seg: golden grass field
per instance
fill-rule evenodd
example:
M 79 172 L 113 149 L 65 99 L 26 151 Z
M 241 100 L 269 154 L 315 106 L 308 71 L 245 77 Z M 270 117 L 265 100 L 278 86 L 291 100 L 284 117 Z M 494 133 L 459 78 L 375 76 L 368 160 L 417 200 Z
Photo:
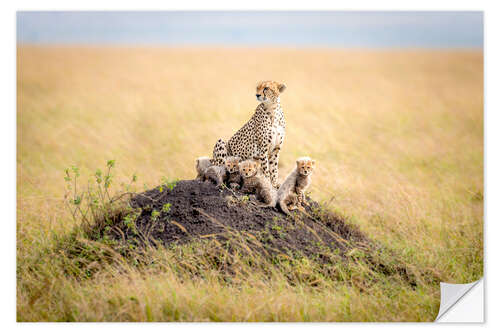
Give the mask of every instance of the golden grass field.
M 220 283 L 215 272 L 204 279 L 188 279 L 174 272 L 167 253 L 157 252 L 155 260 L 165 263 L 162 269 L 141 270 L 125 263 L 106 265 L 90 279 L 77 279 L 64 272 L 65 261 L 55 244 L 76 227 L 63 203 L 65 167 L 78 165 L 84 180 L 111 159 L 116 159 L 117 183 L 128 180 L 134 172 L 148 188 L 158 185 L 162 178 L 194 179 L 194 159 L 210 153 L 218 137 L 229 138 L 251 115 L 256 107 L 255 82 L 268 79 L 284 82 L 288 87 L 281 100 L 287 122 L 287 133 L 280 161 L 281 180 L 293 167 L 295 158 L 307 154 L 318 161 L 310 194 L 347 218 L 373 239 L 396 251 L 414 272 L 432 271 L 442 282 L 467 283 L 483 275 L 483 51 L 448 51 L 405 50 L 395 51 L 307 49 L 265 49 L 128 47 L 49 47 L 19 46 L 17 50 L 17 320 L 22 321 L 171 321 L 433 321 L 439 309 L 439 283 L 419 283 L 415 289 L 401 282 L 380 281 L 365 288 L 325 278 L 321 287 L 288 284 L 282 276 L 265 279 L 256 273 L 237 285 Z

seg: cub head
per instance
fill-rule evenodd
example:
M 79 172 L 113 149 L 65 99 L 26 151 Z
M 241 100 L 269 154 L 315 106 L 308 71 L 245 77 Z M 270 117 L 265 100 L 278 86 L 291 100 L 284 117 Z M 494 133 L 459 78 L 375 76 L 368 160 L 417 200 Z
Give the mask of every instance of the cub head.
M 247 160 L 243 161 L 238 164 L 240 174 L 245 178 L 248 178 L 256 175 L 260 167 L 260 162 L 255 160 Z
M 300 175 L 306 176 L 310 175 L 313 171 L 315 167 L 315 160 L 313 160 L 309 157 L 302 157 L 298 159 L 297 158 L 296 164 L 297 162 L 297 168 Z
M 239 163 L 241 160 L 241 158 L 237 156 L 229 156 L 231 157 L 227 157 L 225 162 L 225 166 L 229 173 L 234 173 L 239 171 Z
M 202 157 L 198 157 L 196 160 L 196 169 L 198 173 L 203 173 L 206 169 L 212 165 L 212 161 L 211 160 L 209 157 L 204 156 Z
M 276 103 L 280 94 L 287 88 L 284 84 L 273 81 L 263 81 L 259 82 L 256 88 L 256 97 L 259 102 L 270 103 Z

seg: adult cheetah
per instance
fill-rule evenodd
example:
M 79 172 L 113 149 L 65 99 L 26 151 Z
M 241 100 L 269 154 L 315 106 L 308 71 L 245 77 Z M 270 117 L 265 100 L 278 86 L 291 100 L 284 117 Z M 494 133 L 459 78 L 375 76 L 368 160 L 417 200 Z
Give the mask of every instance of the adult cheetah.
M 280 103 L 280 94 L 286 89 L 286 85 L 273 81 L 263 81 L 257 84 L 256 93 L 257 99 L 260 103 L 249 121 L 233 135 L 227 143 L 221 139 L 216 142 L 213 153 L 213 159 L 215 164 L 223 166 L 226 156 L 238 156 L 243 160 L 250 159 L 254 159 L 260 162 L 264 175 L 270 179 L 273 186 L 278 188 L 278 164 L 280 151 L 284 141 L 286 123 Z

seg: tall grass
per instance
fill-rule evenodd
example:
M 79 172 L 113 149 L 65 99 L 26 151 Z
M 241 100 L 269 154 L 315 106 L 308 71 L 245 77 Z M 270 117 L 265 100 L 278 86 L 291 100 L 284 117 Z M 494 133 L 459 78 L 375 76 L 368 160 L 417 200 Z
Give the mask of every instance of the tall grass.
M 18 47 L 17 188 L 17 283 L 18 320 L 314 320 L 376 320 L 433 321 L 439 307 L 439 284 L 420 280 L 417 287 L 380 277 L 368 289 L 337 279 L 328 279 L 319 287 L 289 284 L 284 276 L 277 273 L 267 280 L 256 271 L 239 284 L 221 283 L 215 271 L 209 271 L 203 280 L 180 276 L 171 251 L 157 251 L 148 255 L 163 268 L 140 268 L 120 259 L 105 261 L 91 278 L 83 279 L 67 273 L 74 259 L 65 255 L 64 249 L 86 240 L 74 232 L 77 226 L 64 206 L 64 168 L 77 164 L 85 180 L 106 160 L 117 159 L 116 183 L 127 183 L 134 172 L 147 188 L 160 183 L 162 178 L 193 179 L 195 157 L 210 154 L 217 137 L 229 138 L 251 115 L 255 108 L 254 85 L 259 80 L 272 79 L 284 82 L 289 87 L 281 97 L 288 128 L 280 162 L 280 179 L 290 171 L 297 156 L 310 155 L 319 162 L 313 178 L 312 195 L 359 226 L 368 236 L 395 251 L 408 266 L 416 272 L 430 271 L 445 282 L 464 283 L 480 278 L 483 266 L 483 59 L 480 51 L 409 51 L 257 49 L 220 49 L 65 47 Z M 94 249 L 100 245 L 91 243 L 90 249 L 98 258 L 109 255 Z

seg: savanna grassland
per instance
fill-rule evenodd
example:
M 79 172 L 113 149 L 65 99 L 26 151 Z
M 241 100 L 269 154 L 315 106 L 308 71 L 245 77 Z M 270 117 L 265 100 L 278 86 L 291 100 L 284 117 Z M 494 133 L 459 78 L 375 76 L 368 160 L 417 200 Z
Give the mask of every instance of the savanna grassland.
M 483 55 L 482 51 L 392 51 L 304 49 L 191 49 L 151 47 L 49 47 L 19 46 L 17 52 L 17 320 L 22 321 L 208 321 L 433 321 L 439 309 L 439 282 L 464 283 L 479 279 L 483 273 Z M 229 138 L 251 115 L 257 104 L 255 97 L 255 83 L 268 78 L 287 84 L 281 100 L 287 122 L 287 133 L 279 164 L 281 180 L 293 167 L 296 157 L 308 155 L 318 160 L 310 195 L 360 228 L 369 238 L 386 246 L 417 277 L 414 286 L 403 280 L 385 278 L 360 265 L 349 267 L 347 278 L 338 279 L 319 274 L 312 279 L 299 279 L 292 283 L 277 269 L 266 275 L 256 268 L 231 281 L 218 278 L 219 270 L 207 268 L 202 274 L 192 275 L 186 267 L 196 265 L 197 248 L 185 249 L 181 258 L 175 249 L 156 249 L 147 254 L 150 265 L 137 265 L 115 254 L 105 263 L 100 256 L 110 256 L 103 243 L 86 240 L 92 254 L 82 258 L 68 256 L 66 251 L 76 240 L 70 236 L 78 225 L 64 204 L 66 167 L 78 166 L 83 183 L 109 160 L 116 160 L 114 186 L 127 181 L 136 173 L 140 189 L 156 186 L 164 179 L 191 179 L 195 177 L 194 161 L 197 156 L 209 155 L 218 137 Z M 68 270 L 78 259 L 95 266 L 91 276 Z M 296 268 L 307 276 L 310 262 Z

